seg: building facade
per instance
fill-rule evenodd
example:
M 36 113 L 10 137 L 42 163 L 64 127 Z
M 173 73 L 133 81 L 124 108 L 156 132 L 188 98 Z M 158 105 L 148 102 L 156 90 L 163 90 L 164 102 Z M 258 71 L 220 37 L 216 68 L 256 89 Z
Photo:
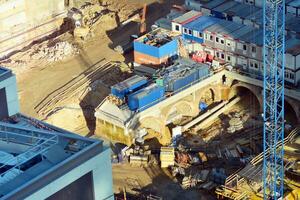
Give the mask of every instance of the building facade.
M 80 200 L 85 199 L 104 200 L 113 200 L 112 172 L 110 148 L 103 144 L 103 141 L 99 140 L 82 137 L 59 128 L 20 114 L 17 95 L 15 76 L 8 70 L 4 68 L 0 68 L 0 158 L 0 200 L 13 199 L 40 200 L 44 199 L 51 200 Z

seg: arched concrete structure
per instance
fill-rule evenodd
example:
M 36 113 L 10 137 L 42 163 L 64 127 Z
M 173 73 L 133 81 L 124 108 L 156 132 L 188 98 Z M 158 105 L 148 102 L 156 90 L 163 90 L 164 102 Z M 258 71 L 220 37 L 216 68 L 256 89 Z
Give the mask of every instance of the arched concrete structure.
M 290 98 L 285 98 L 285 105 L 289 104 L 288 105 L 292 110 L 293 113 L 291 114 L 293 115 L 297 118 L 297 122 L 300 123 L 300 102 Z M 287 109 L 284 110 L 287 111 Z
M 263 112 L 263 104 L 262 89 L 259 87 L 250 85 L 245 83 L 237 82 L 234 80 L 233 79 L 233 83 L 235 83 L 235 84 L 231 86 L 231 88 L 229 96 L 231 99 L 235 94 L 233 92 L 238 90 L 239 86 L 241 88 L 246 88 L 248 90 L 255 96 L 259 103 L 259 106 L 260 112 Z
M 182 115 L 183 116 L 195 116 L 195 108 L 193 102 L 186 100 L 181 100 L 177 102 L 173 105 L 167 107 L 169 108 L 164 109 L 164 113 L 163 114 L 165 118 L 165 121 L 167 121 L 172 113 L 177 112 L 177 113 Z
M 151 129 L 157 132 L 162 133 L 165 125 L 164 126 L 164 122 L 163 118 L 160 118 L 152 116 L 147 116 L 147 117 L 140 119 L 139 120 L 139 127 L 150 129 Z
M 196 97 L 194 102 L 197 106 L 198 107 L 199 107 L 199 103 L 202 101 L 204 101 L 209 104 L 214 102 L 218 100 L 215 99 L 218 99 L 219 101 L 220 97 L 216 94 L 219 94 L 219 92 L 217 88 L 215 87 L 205 87 L 207 88 L 203 88 L 203 90 L 198 90 L 196 93 Z M 213 102 L 208 102 L 204 99 L 202 99 L 206 97 L 204 96 L 208 96 L 212 101 Z

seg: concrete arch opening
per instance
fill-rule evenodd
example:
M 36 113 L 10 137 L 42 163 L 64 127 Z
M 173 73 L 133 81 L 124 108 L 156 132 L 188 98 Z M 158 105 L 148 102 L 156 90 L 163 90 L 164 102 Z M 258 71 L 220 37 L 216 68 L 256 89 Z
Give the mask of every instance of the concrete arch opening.
M 241 85 L 236 85 L 232 87 L 229 94 L 229 99 L 231 99 L 236 96 L 238 96 L 242 98 L 238 105 L 239 106 L 244 109 L 248 109 L 252 114 L 256 115 L 263 112 L 263 101 L 259 95 L 257 91 L 255 91 L 249 87 L 248 87 Z
M 298 123 L 298 119 L 296 110 L 293 107 L 289 102 L 285 100 L 284 104 L 285 108 L 285 119 L 286 123 L 291 125 L 295 124 L 294 125 Z
M 196 102 L 199 106 L 200 102 L 203 102 L 207 104 L 208 105 L 210 105 L 215 102 L 216 98 L 216 94 L 214 89 L 212 88 L 208 88 L 206 89 L 202 92 L 201 92 L 196 101 Z
M 154 138 L 157 138 L 160 144 L 165 145 L 169 144 L 171 140 L 171 135 L 170 131 L 168 127 L 164 125 L 164 123 L 162 119 L 155 117 L 146 117 L 140 120 L 140 128 L 145 128 L 147 132 L 147 135 L 143 138 L 146 140 Z

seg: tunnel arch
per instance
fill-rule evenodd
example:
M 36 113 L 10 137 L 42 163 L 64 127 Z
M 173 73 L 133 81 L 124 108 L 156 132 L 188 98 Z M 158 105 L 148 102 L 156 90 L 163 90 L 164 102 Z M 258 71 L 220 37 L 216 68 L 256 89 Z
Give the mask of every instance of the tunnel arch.
M 263 101 L 261 93 L 262 92 L 260 88 L 254 87 L 251 86 L 246 84 L 239 83 L 232 86 L 229 93 L 229 99 L 230 99 L 237 95 L 240 96 L 242 96 L 246 94 L 246 93 L 250 94 L 249 99 L 249 104 L 253 106 L 258 109 L 258 110 L 261 114 L 263 111 Z
M 177 112 L 183 116 L 193 116 L 194 114 L 194 108 L 192 103 L 188 101 L 184 100 L 180 100 L 182 101 L 179 101 L 173 105 L 172 104 L 168 110 L 167 110 L 165 115 L 166 121 L 167 121 L 174 112 Z
M 164 123 L 162 119 L 157 117 L 152 116 L 148 116 L 146 117 L 145 117 L 141 119 L 139 119 L 139 127 L 143 128 L 152 129 L 157 132 L 161 132 L 160 133 L 163 131 Z
M 295 107 L 294 109 L 293 103 L 287 98 L 286 97 L 284 103 L 285 109 L 284 108 L 285 118 L 286 123 L 293 125 L 291 124 L 297 124 L 299 121 L 299 116 L 297 115 L 297 111 Z

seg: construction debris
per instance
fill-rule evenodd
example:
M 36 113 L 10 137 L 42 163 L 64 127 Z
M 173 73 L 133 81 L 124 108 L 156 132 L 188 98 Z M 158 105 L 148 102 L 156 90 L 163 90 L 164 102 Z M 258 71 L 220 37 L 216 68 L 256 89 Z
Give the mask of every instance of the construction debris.
M 58 61 L 63 60 L 67 58 L 75 55 L 79 53 L 79 49 L 74 45 L 69 43 L 70 42 L 56 42 L 54 46 L 48 47 L 44 45 L 38 47 L 38 51 L 37 52 L 32 54 L 31 57 L 31 59 L 37 60 L 44 59 L 50 62 Z

